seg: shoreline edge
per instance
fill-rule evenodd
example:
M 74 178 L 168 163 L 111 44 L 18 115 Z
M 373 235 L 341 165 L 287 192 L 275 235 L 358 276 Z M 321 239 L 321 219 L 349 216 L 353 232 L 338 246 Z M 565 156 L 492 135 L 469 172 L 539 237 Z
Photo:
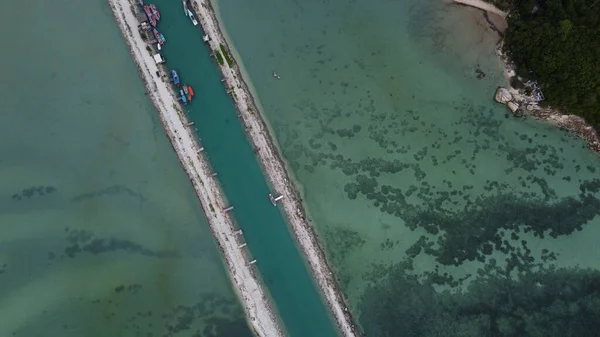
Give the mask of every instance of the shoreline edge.
M 492 29 L 496 30 L 501 40 L 497 45 L 496 52 L 502 65 L 506 84 L 505 87 L 510 93 L 519 107 L 525 107 L 525 111 L 535 119 L 553 124 L 560 129 L 564 129 L 573 133 L 585 141 L 587 147 L 598 154 L 600 154 L 600 134 L 582 117 L 574 114 L 570 114 L 554 107 L 542 107 L 539 100 L 526 94 L 523 90 L 513 88 L 510 82 L 510 78 L 516 76 L 516 66 L 507 54 L 503 51 L 504 36 L 490 20 L 486 18 Z M 478 8 L 485 13 L 483 14 L 493 13 L 501 16 L 507 26 L 508 25 L 507 18 L 511 13 L 499 10 L 494 4 L 481 0 L 446 0 L 450 3 Z
M 247 320 L 256 336 L 281 337 L 285 336 L 267 295 L 248 261 L 247 252 L 239 248 L 237 230 L 233 222 L 221 209 L 225 206 L 223 195 L 215 178 L 211 176 L 208 163 L 202 155 L 198 140 L 188 128 L 187 118 L 181 110 L 168 81 L 155 74 L 162 69 L 155 63 L 151 54 L 145 49 L 146 45 L 137 31 L 137 20 L 133 12 L 134 4 L 127 0 L 107 0 L 116 22 L 123 36 L 146 88 L 146 92 L 156 110 L 168 138 L 192 184 L 210 226 L 212 234 L 227 265 L 226 271 L 236 293 L 243 305 Z
M 304 215 L 305 211 L 298 190 L 295 186 L 286 169 L 285 163 L 275 145 L 274 140 L 245 79 L 228 41 L 222 31 L 216 13 L 210 0 L 192 0 L 193 8 L 198 15 L 201 27 L 209 37 L 208 44 L 213 51 L 219 50 L 222 44 L 233 62 L 230 68 L 227 63 L 221 65 L 217 64 L 226 84 L 233 90 L 231 94 L 245 128 L 247 136 L 256 150 L 256 154 L 264 174 L 273 188 L 284 197 L 280 202 L 283 206 L 285 217 L 292 230 L 296 241 L 299 245 L 310 267 L 313 279 L 317 282 L 321 295 L 325 300 L 340 332 L 345 337 L 355 337 L 360 335 L 333 273 L 327 262 L 325 254 L 318 242 L 316 234 Z
M 137 32 L 137 24 L 131 0 L 107 0 L 147 90 L 148 95 L 158 113 L 166 133 L 197 194 L 212 231 L 227 265 L 227 272 L 237 294 L 244 305 L 247 320 L 257 336 L 276 337 L 285 335 L 267 294 L 251 266 L 246 252 L 238 248 L 237 230 L 232 220 L 221 211 L 225 207 L 223 195 L 217 181 L 210 175 L 208 163 L 200 153 L 197 137 L 189 131 L 187 118 L 181 110 L 168 81 L 153 74 L 161 68 L 154 63 L 152 56 L 144 49 L 146 45 Z M 354 337 L 360 335 L 333 274 L 326 260 L 325 254 L 319 245 L 316 234 L 304 216 L 305 212 L 298 192 L 285 169 L 285 164 L 277 149 L 248 86 L 225 38 L 210 1 L 191 0 L 204 33 L 208 35 L 211 50 L 219 50 L 220 44 L 224 46 L 233 62 L 232 66 L 217 64 L 228 88 L 232 90 L 231 94 L 248 137 L 255 149 L 264 174 L 273 188 L 285 198 L 281 202 L 288 225 L 292 228 L 295 239 L 299 244 L 312 272 L 312 277 L 318 284 L 321 296 L 325 299 L 331 313 L 335 319 L 337 327 L 344 337 Z M 213 202 L 217 207 L 214 211 Z

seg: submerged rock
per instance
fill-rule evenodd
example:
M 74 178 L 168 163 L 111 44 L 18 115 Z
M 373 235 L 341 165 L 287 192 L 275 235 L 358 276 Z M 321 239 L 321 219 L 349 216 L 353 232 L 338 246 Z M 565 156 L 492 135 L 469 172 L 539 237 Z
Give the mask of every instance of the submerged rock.
M 512 100 L 512 96 L 510 92 L 505 88 L 500 88 L 502 87 L 498 88 L 496 92 L 495 97 L 496 102 L 500 103 L 505 104 L 511 101 Z
M 476 74 L 477 74 L 477 78 L 480 79 L 484 78 L 486 76 L 485 72 L 484 72 L 480 69 L 479 68 L 475 70 Z

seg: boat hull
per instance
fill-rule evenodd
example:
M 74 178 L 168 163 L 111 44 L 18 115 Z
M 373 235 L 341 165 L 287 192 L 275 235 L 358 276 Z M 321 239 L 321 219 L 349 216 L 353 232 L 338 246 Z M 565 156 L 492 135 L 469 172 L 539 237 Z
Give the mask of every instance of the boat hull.
M 152 13 L 152 12 L 149 6 L 146 5 L 142 8 L 144 8 L 144 11 L 152 27 L 155 27 L 157 22 L 156 23 L 156 19 Z
M 164 44 L 165 40 L 161 34 L 155 29 L 153 29 L 153 34 L 157 41 L 160 45 Z
M 172 79 L 173 81 L 176 86 L 179 86 L 180 84 L 180 82 L 177 72 L 174 70 L 171 71 Z
M 156 19 L 157 23 L 160 19 L 160 12 L 159 12 L 154 4 L 151 4 L 149 8 L 150 8 L 151 11 L 153 16 Z
M 186 97 L 183 91 L 184 90 L 180 90 L 180 94 L 183 104 L 187 104 L 188 102 Z

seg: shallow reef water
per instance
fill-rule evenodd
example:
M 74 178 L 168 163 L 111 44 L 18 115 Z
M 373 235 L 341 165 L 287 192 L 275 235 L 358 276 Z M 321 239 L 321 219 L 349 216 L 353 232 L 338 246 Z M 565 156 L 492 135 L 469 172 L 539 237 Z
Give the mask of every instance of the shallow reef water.
M 0 29 L 8 36 L 0 60 L 5 67 L 0 88 L 2 115 L 0 123 L 0 337 L 60 336 L 65 337 L 201 336 L 238 337 L 252 336 L 242 308 L 229 283 L 221 258 L 195 194 L 164 132 L 106 1 L 23 1 L 0 2 Z
M 565 331 L 592 337 L 600 324 L 597 308 L 600 300 L 600 251 L 594 248 L 600 235 L 600 159 L 572 134 L 531 118 L 515 119 L 491 99 L 496 87 L 504 84 L 501 66 L 495 52 L 498 35 L 488 28 L 480 12 L 435 1 L 270 1 L 220 0 L 219 5 L 224 24 L 242 60 L 284 156 L 303 191 L 304 199 L 316 230 L 358 322 L 369 336 L 564 336 Z M 283 79 L 273 80 L 271 72 L 276 71 Z

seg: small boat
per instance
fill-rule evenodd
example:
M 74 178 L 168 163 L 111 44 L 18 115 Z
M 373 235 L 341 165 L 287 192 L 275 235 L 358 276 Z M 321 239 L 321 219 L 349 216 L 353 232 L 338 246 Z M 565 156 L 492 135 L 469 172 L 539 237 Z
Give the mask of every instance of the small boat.
M 187 104 L 188 102 L 184 92 L 182 92 L 184 91 L 180 89 L 180 93 L 181 99 L 183 103 L 183 104 Z
M 269 198 L 273 206 L 276 206 L 276 201 L 271 193 L 270 195 L 269 193 Z
M 180 86 L 180 81 L 177 73 L 176 70 L 173 69 L 171 72 L 172 78 L 173 81 L 176 86 Z
M 166 43 L 166 39 L 162 33 L 161 32 L 160 37 L 164 44 L 165 41 Z
M 194 26 L 197 26 L 198 25 L 198 21 L 195 18 L 191 10 L 187 9 L 187 14 L 191 20 Z
M 157 30 L 153 28 L 152 31 L 154 36 L 159 44 L 160 45 L 164 44 L 165 40 L 162 39 L 162 34 L 160 34 Z
M 192 98 L 189 92 L 189 86 L 187 85 L 183 85 L 182 88 L 185 95 L 187 99 L 187 101 L 191 101 Z
M 154 4 L 150 4 L 149 7 L 153 15 L 157 22 L 160 21 L 160 12 L 159 12 Z
M 192 97 L 195 95 L 195 94 L 191 86 L 188 85 L 188 90 L 191 98 Z
M 187 0 L 182 0 L 184 10 L 184 14 L 187 15 L 188 15 L 187 12 L 188 11 L 187 4 Z
M 156 19 L 153 14 L 152 11 L 148 5 L 146 5 L 143 7 L 146 15 L 152 27 L 155 27 L 157 22 L 156 23 Z
M 273 72 L 273 77 L 277 79 L 281 79 L 281 78 L 277 73 Z
M 188 102 L 186 97 L 183 91 L 184 90 L 180 90 L 180 93 L 183 104 L 187 104 Z

